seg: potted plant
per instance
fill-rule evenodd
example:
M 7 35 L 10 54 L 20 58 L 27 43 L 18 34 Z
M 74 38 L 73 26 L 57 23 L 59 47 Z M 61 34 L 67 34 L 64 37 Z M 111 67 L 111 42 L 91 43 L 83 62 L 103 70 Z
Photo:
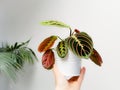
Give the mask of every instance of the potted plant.
M 30 40 L 28 40 L 28 41 L 20 43 L 16 42 L 14 45 L 10 45 L 6 43 L 2 43 L 1 47 L 0 48 L 0 74 L 3 74 L 13 80 L 13 81 L 16 80 L 17 72 L 18 71 L 22 69 L 24 65 L 24 63 L 26 63 L 33 64 L 36 59 L 37 61 L 37 58 L 35 54 L 32 49 L 31 49 L 28 47 L 27 46 Z
M 41 23 L 42 25 L 51 26 L 55 26 L 59 27 L 66 28 L 70 31 L 70 33 L 67 37 L 63 39 L 59 36 L 53 35 L 48 37 L 42 41 L 38 47 L 38 50 L 41 54 L 41 52 L 45 52 L 44 53 L 42 57 L 42 63 L 43 67 L 47 69 L 51 69 L 52 68 L 54 63 L 56 62 L 54 61 L 61 61 L 63 65 L 64 63 L 65 63 L 64 67 L 59 64 L 58 65 L 63 69 L 59 69 L 65 74 L 70 73 L 65 70 L 65 68 L 73 69 L 70 67 L 69 66 L 72 65 L 70 66 L 74 66 L 78 64 L 80 65 L 80 62 L 77 61 L 81 61 L 81 58 L 89 59 L 90 57 L 90 60 L 96 64 L 96 65 L 101 66 L 102 62 L 102 59 L 100 55 L 97 51 L 97 50 L 94 49 L 93 44 L 92 38 L 85 32 L 81 32 L 77 29 L 72 30 L 70 26 L 66 24 L 65 24 L 62 22 L 54 20 L 50 20 L 48 21 L 44 21 Z M 69 62 L 72 61 L 70 60 L 74 58 L 76 57 L 78 58 L 73 61 L 77 63 L 74 63 L 69 65 L 68 67 L 65 62 L 66 61 L 66 59 L 68 63 Z M 59 41 L 56 47 L 52 47 L 57 39 L 59 39 Z M 56 60 L 56 56 L 58 56 L 62 59 L 60 60 Z M 68 61 L 67 58 L 72 56 L 72 55 L 76 55 L 74 57 L 70 58 L 69 59 Z M 79 69 L 81 67 L 79 66 L 78 66 Z M 64 73 L 64 71 L 66 72 L 68 73 Z M 69 56 L 67 55 L 70 54 Z M 75 71 L 74 69 L 73 71 Z M 77 60 L 78 59 L 80 60 Z M 79 70 L 78 71 L 79 73 Z

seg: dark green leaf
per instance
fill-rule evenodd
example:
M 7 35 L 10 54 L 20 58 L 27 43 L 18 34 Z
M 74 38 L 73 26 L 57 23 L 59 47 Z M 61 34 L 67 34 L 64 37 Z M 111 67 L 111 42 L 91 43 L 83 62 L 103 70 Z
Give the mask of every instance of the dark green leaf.
M 92 40 L 90 36 L 84 32 L 79 32 L 81 33 L 77 33 L 71 36 L 66 39 L 67 44 L 70 49 L 71 50 L 73 50 L 71 51 L 82 58 L 89 58 L 90 54 L 91 55 L 93 48 L 93 44 Z
M 62 41 L 58 43 L 57 48 L 57 54 L 62 58 L 63 58 L 67 55 L 68 51 L 67 44 L 66 45 L 65 41 Z

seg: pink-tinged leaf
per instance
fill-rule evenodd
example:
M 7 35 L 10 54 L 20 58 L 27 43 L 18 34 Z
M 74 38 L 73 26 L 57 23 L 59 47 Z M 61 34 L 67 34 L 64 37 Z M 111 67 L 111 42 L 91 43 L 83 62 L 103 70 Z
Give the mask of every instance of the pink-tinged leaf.
M 81 32 L 77 29 L 73 30 L 77 33 L 79 33 Z
M 46 51 L 52 47 L 57 38 L 57 36 L 51 36 L 47 38 L 41 42 L 38 48 L 38 51 L 41 52 Z
M 93 48 L 93 52 L 91 54 L 90 59 L 96 64 L 100 66 L 101 66 L 101 65 L 103 62 L 101 57 L 99 53 Z
M 53 68 L 53 66 L 55 62 L 54 52 L 50 49 L 48 50 L 43 54 L 42 59 L 42 64 L 45 69 L 49 69 Z

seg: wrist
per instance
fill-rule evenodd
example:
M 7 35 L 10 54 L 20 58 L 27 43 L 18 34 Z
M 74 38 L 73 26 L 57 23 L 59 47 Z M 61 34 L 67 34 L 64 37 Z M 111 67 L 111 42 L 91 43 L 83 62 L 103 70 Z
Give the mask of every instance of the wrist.
M 57 86 L 56 85 L 55 90 L 68 90 L 70 89 L 65 86 Z
M 55 90 L 80 90 L 80 88 L 76 87 L 73 86 L 73 87 L 68 86 L 70 87 L 66 86 L 57 86 L 56 85 Z
M 63 87 L 57 86 L 56 85 L 55 90 L 80 90 L 80 88 L 72 87 Z

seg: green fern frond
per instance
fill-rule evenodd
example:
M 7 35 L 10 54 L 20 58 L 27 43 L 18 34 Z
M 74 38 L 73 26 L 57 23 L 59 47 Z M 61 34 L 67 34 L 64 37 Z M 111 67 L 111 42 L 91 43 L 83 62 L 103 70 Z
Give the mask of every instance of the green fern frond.
M 4 73 L 4 74 L 13 80 L 17 79 L 16 78 L 16 71 L 14 65 L 13 67 L 14 61 L 11 57 L 12 54 L 10 53 L 3 52 L 5 53 L 0 53 L 0 72 Z M 16 67 L 18 67 L 17 64 Z
M 4 73 L 4 74 L 13 80 L 15 80 L 17 75 L 16 75 L 18 70 L 22 69 L 22 68 L 24 64 L 25 63 L 34 64 L 35 60 L 38 60 L 34 52 L 33 51 L 33 50 L 28 47 L 27 46 L 30 40 L 28 40 L 28 41 L 20 43 L 17 42 L 13 45 L 3 44 L 1 48 L 0 46 L 0 72 Z

